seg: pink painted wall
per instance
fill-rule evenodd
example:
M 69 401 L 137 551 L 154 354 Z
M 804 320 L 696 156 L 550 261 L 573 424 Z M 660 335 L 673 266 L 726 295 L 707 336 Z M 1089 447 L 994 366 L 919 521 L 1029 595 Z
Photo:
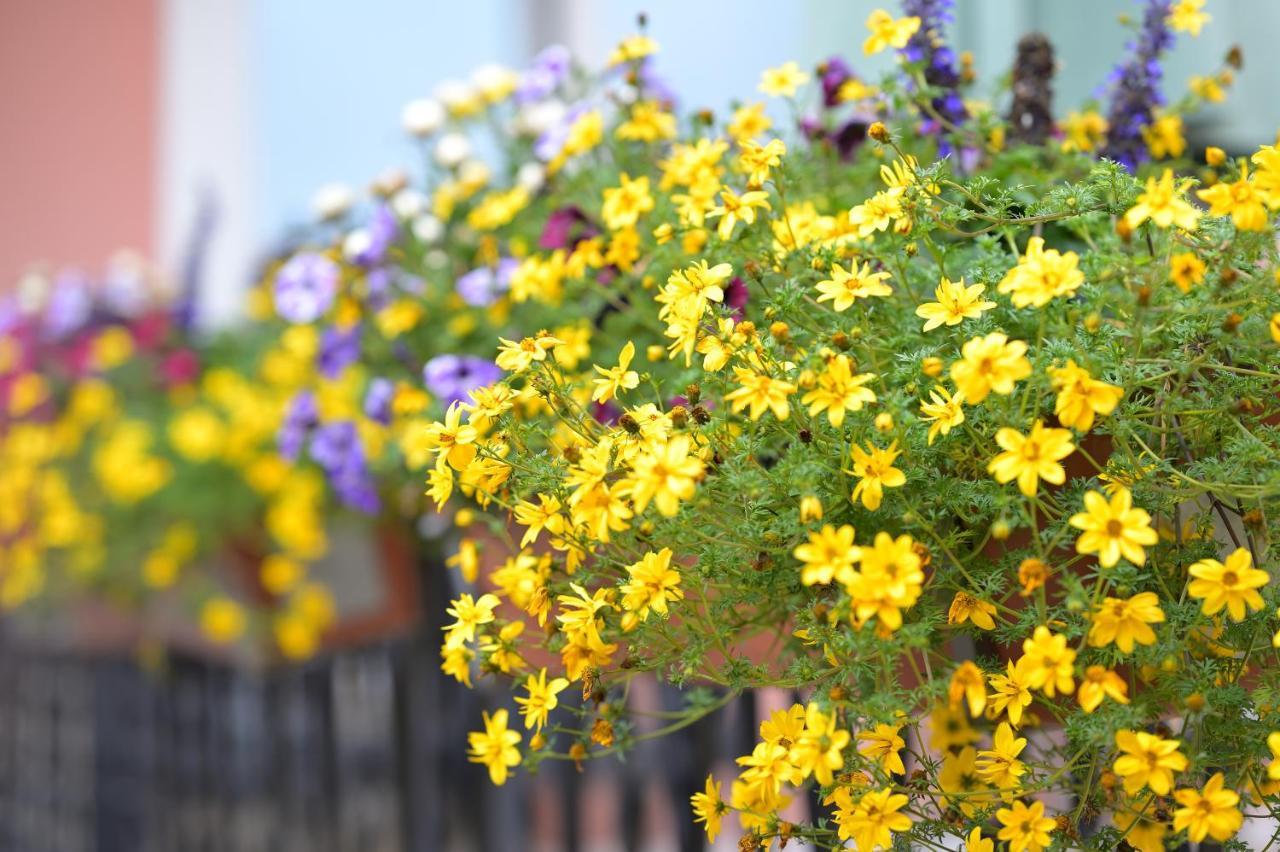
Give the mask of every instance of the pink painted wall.
M 99 269 L 112 252 L 124 246 L 151 253 L 156 129 L 159 0 L 0 0 L 0 293 L 12 287 L 17 276 L 34 261 Z

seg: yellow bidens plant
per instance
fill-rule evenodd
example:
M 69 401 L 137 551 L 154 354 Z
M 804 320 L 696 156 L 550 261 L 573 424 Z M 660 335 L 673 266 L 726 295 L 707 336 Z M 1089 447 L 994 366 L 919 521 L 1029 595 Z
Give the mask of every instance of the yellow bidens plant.
M 1021 144 L 1022 127 L 962 93 L 973 67 L 940 47 L 946 3 L 906 2 L 906 16 L 872 15 L 866 52 L 898 50 L 899 68 L 872 86 L 835 59 L 810 72 L 793 62 L 764 72 L 759 90 L 803 117 L 789 133 L 769 107 L 749 102 L 729 114 L 677 115 L 655 76 L 656 45 L 644 37 L 622 43 L 603 98 L 565 76 L 553 89 L 576 102 L 535 137 L 513 140 L 513 185 L 527 185 L 503 216 L 474 219 L 462 169 L 433 213 L 450 232 L 436 273 L 416 237 L 403 239 L 404 265 L 433 289 L 456 273 L 458 299 L 485 311 L 448 316 L 485 363 L 400 434 L 434 509 L 458 512 L 460 583 L 441 648 L 443 670 L 463 683 L 506 678 L 515 696 L 483 717 L 469 750 L 498 783 L 549 760 L 587 761 L 688 726 L 753 688 L 781 687 L 802 700 L 768 717 L 732 777 L 708 777 L 689 808 L 711 837 L 738 832 L 744 849 L 801 839 L 822 848 L 1139 848 L 1231 838 L 1249 816 L 1277 806 L 1275 781 L 1258 769 L 1279 726 L 1273 591 L 1280 469 L 1277 249 L 1280 165 L 1270 147 L 1191 176 L 1179 109 L 1160 113 L 1119 83 L 1108 116 L 1065 121 L 1062 140 Z M 1135 50 L 1160 53 L 1176 29 L 1198 28 L 1198 6 L 1149 0 Z M 644 733 L 626 699 L 643 676 L 682 686 L 688 700 Z M 404 334 L 379 364 L 387 371 L 438 344 L 434 333 Z M 549 62 L 520 97 L 541 101 Z

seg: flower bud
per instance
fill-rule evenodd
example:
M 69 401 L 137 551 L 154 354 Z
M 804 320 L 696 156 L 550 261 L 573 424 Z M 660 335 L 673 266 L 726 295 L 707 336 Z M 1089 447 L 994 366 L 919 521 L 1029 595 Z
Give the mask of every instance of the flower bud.
M 670 416 L 672 423 L 676 428 L 683 428 L 687 425 L 688 419 L 688 411 L 684 406 L 677 405 L 671 409 Z
M 942 359 L 930 356 L 921 360 L 921 368 L 923 373 L 933 379 L 942 373 L 944 365 Z
M 875 428 L 881 432 L 886 432 L 891 431 L 894 427 L 894 421 L 892 415 L 887 412 L 881 412 L 876 417 L 874 421 Z
M 1209 166 L 1218 166 L 1225 162 L 1226 156 L 1225 151 L 1221 148 L 1214 146 L 1210 146 L 1205 149 L 1205 159 Z
M 769 328 L 770 334 L 774 339 L 780 343 L 785 343 L 790 340 L 789 327 L 785 322 L 779 321 L 774 321 Z
M 875 141 L 882 143 L 887 143 L 890 139 L 890 134 L 886 126 L 881 121 L 876 121 L 871 124 L 867 130 L 867 136 Z
M 815 495 L 806 495 L 801 498 L 799 511 L 801 523 L 806 523 L 817 520 L 822 520 L 823 516 L 823 508 L 820 500 Z

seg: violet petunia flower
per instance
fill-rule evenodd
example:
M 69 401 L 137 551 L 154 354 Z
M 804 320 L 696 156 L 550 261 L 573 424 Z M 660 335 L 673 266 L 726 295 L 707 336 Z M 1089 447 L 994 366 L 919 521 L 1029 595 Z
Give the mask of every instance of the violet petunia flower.
M 332 380 L 337 378 L 345 368 L 358 360 L 361 351 L 360 338 L 361 327 L 358 323 L 344 329 L 335 325 L 326 329 L 322 335 L 317 358 L 317 369 L 325 377 Z
M 363 404 L 363 412 L 370 419 L 383 425 L 389 425 L 391 421 L 392 403 L 395 392 L 395 385 L 391 380 L 381 377 L 376 377 L 370 382 L 366 392 Z
M 43 329 L 47 336 L 55 339 L 65 337 L 81 328 L 89 321 L 92 311 L 92 299 L 88 280 L 77 270 L 67 270 L 57 276 L 52 285 L 48 301 L 44 308 Z
M 318 406 L 314 394 L 308 391 L 302 391 L 295 395 L 290 402 L 277 437 L 278 445 L 281 456 L 291 461 L 296 460 L 310 431 L 318 422 Z
M 472 390 L 489 385 L 501 378 L 503 372 L 494 362 L 475 356 L 444 354 L 431 359 L 423 369 L 424 382 L 431 393 L 441 400 L 442 404 L 447 407 L 455 402 L 469 401 Z
M 455 290 L 465 303 L 474 307 L 485 307 L 492 304 L 509 289 L 511 277 L 520 262 L 513 258 L 501 258 L 494 267 L 480 267 L 462 275 L 455 283 Z
M 544 99 L 552 95 L 568 76 L 571 65 L 571 54 L 565 46 L 556 44 L 546 47 L 536 55 L 529 68 L 521 74 L 514 95 L 515 102 L 522 105 L 527 103 Z
M 379 500 L 367 464 L 362 443 L 355 423 L 351 421 L 338 421 L 324 425 L 317 429 L 310 446 L 311 457 L 324 469 L 329 483 L 341 502 L 349 507 L 368 514 L 376 512 L 379 507 Z
M 307 252 L 293 256 L 277 273 L 274 290 L 274 302 L 277 313 L 283 318 L 294 324 L 304 324 L 313 322 L 325 313 L 331 306 L 337 293 L 340 273 L 338 266 L 326 257 L 317 253 Z

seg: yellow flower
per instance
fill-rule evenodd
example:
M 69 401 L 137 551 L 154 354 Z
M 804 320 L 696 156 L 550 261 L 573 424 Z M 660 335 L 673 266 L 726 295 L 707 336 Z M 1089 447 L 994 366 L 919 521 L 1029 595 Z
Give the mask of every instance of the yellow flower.
M 649 447 L 634 460 L 627 491 L 632 499 L 635 512 L 639 515 L 652 501 L 661 514 L 668 517 L 674 516 L 678 510 L 680 501 L 692 498 L 697 480 L 703 474 L 703 464 L 699 458 L 690 455 L 691 443 L 688 436 L 677 435 L 664 444 Z
M 1267 770 L 1268 778 L 1273 781 L 1280 781 L 1280 731 L 1269 733 L 1267 740 L 1267 744 L 1272 756 L 1271 762 L 1268 765 Z
M 1056 825 L 1056 820 L 1046 816 L 1043 802 L 1035 801 L 1028 807 L 1022 800 L 1014 801 L 1011 808 L 1002 808 L 997 811 L 996 816 L 1002 826 L 998 834 L 998 839 L 1009 841 L 1009 852 L 1041 852 L 1052 843 L 1050 836 Z
M 819 785 L 828 786 L 833 782 L 834 774 L 844 768 L 843 750 L 851 739 L 850 732 L 838 728 L 838 720 L 835 713 L 826 714 L 815 704 L 810 703 L 805 710 L 805 725 L 798 737 L 792 750 L 791 759 L 801 770 L 805 776 L 812 775 Z
M 565 529 L 565 518 L 561 511 L 562 505 L 557 497 L 539 493 L 536 504 L 522 499 L 514 508 L 515 521 L 526 528 L 519 545 L 523 548 L 536 541 L 541 531 L 545 528 L 551 535 L 562 535 Z
M 970 832 L 965 842 L 964 852 L 994 852 L 994 841 L 988 838 L 982 837 L 982 826 L 976 826 Z
M 750 186 L 761 186 L 768 179 L 771 169 L 780 165 L 782 156 L 786 153 L 785 143 L 779 139 L 773 139 L 763 146 L 750 141 L 743 141 L 739 158 L 739 169 L 747 175 Z
M 1106 416 L 1112 412 L 1124 394 L 1123 389 L 1092 378 L 1087 370 L 1077 365 L 1073 359 L 1069 359 L 1063 367 L 1049 367 L 1052 387 L 1059 392 L 1055 402 L 1054 413 L 1062 424 L 1081 432 L 1087 432 L 1092 427 L 1096 415 Z
M 1172 255 L 1169 259 L 1169 276 L 1183 293 L 1189 293 L 1193 286 L 1204 280 L 1204 272 L 1207 268 L 1202 260 L 1193 252 L 1179 252 L 1178 255 Z
M 619 139 L 652 143 L 661 140 L 674 138 L 677 132 L 675 117 L 663 108 L 661 104 L 651 100 L 644 100 L 636 103 L 632 106 L 627 120 L 617 127 L 616 135 Z
M 547 721 L 549 712 L 558 706 L 557 695 L 569 686 L 569 681 L 564 678 L 555 678 L 548 682 L 546 669 L 544 666 L 537 676 L 529 674 L 524 685 L 528 695 L 515 697 L 516 703 L 520 705 L 526 728 L 540 731 Z
M 1123 486 L 1116 484 L 1109 502 L 1103 494 L 1093 491 L 1086 492 L 1083 499 L 1085 511 L 1072 516 L 1069 520 L 1070 526 L 1083 531 L 1076 541 L 1076 551 L 1081 554 L 1097 553 L 1101 567 L 1108 568 L 1114 566 L 1122 557 L 1135 565 L 1145 564 L 1144 546 L 1154 546 L 1158 540 L 1158 532 L 1152 528 L 1150 515 L 1143 509 L 1133 507 L 1131 492 Z
M 713 844 L 720 831 L 722 817 L 726 809 L 726 805 L 721 798 L 721 784 L 709 774 L 706 779 L 704 791 L 691 795 L 691 806 L 694 816 L 695 823 L 703 822 L 709 843 Z
M 1023 710 L 1032 703 L 1033 697 L 1031 693 L 1032 685 L 1031 670 L 1024 657 L 1016 664 L 1012 661 L 1007 662 L 1006 674 L 989 675 L 988 680 L 994 692 L 990 699 L 991 708 L 996 718 L 1003 713 L 1007 713 L 1008 721 L 1015 727 L 1020 724 Z
M 1101 114 L 1091 109 L 1082 113 L 1075 111 L 1070 112 L 1061 124 L 1065 137 L 1061 146 L 1063 151 L 1068 152 L 1076 151 L 1083 152 L 1092 152 L 1102 145 L 1108 129 L 1108 122 Z
M 1040 625 L 1035 630 L 1032 638 L 1024 640 L 1023 647 L 1024 655 L 1019 665 L 1025 661 L 1029 683 L 1032 687 L 1042 689 L 1047 696 L 1053 698 L 1057 693 L 1070 694 L 1074 689 L 1073 675 L 1076 652 L 1068 647 L 1066 636 L 1052 634 L 1046 626 Z
M 997 287 L 999 293 L 1011 295 L 1011 301 L 1015 307 L 1043 307 L 1057 296 L 1070 297 L 1084 282 L 1084 275 L 1078 268 L 1079 256 L 1074 252 L 1061 253 L 1055 249 L 1044 250 L 1044 238 L 1034 236 L 1029 239 L 1026 250 L 1016 266 L 1007 272 Z
M 869 263 L 863 263 L 860 269 L 855 261 L 847 270 L 838 264 L 832 267 L 832 278 L 818 282 L 816 288 L 819 293 L 817 301 L 821 302 L 831 300 L 834 311 L 843 312 L 853 305 L 856 299 L 877 296 L 888 296 L 892 294 L 892 288 L 883 282 L 890 277 L 888 272 L 872 272 Z
M 949 624 L 962 624 L 966 621 L 972 621 L 974 625 L 984 630 L 992 630 L 996 626 L 993 617 L 997 611 L 995 605 L 962 591 L 956 593 L 950 606 L 947 619 Z
M 985 781 L 1003 790 L 1015 790 L 1021 786 L 1020 778 L 1026 773 L 1026 765 L 1017 758 L 1028 743 L 1025 738 L 1016 737 L 1009 723 L 1001 722 L 994 735 L 992 749 L 978 751 L 975 766 L 978 775 Z
M 1158 595 L 1151 592 L 1143 592 L 1128 598 L 1106 597 L 1101 603 L 1097 611 L 1093 614 L 1088 640 L 1092 647 L 1104 647 L 1114 642 L 1123 653 L 1132 653 L 1135 644 L 1150 645 L 1155 643 L 1157 637 L 1149 624 L 1165 622 L 1165 616 L 1159 605 Z
M 822 520 L 823 516 L 823 507 L 819 498 L 813 495 L 806 495 L 800 499 L 799 512 L 799 518 L 801 523 L 807 523 L 814 520 Z
M 817 386 L 802 397 L 801 402 L 809 406 L 809 415 L 815 416 L 826 410 L 831 426 L 838 428 L 842 426 L 846 411 L 855 412 L 861 410 L 865 404 L 875 402 L 876 394 L 864 385 L 876 378 L 875 374 L 865 373 L 854 375 L 852 362 L 846 355 L 840 354 L 829 360 L 824 371 L 817 377 Z
M 1235 228 L 1244 231 L 1263 231 L 1268 229 L 1266 197 L 1249 178 L 1247 162 L 1242 160 L 1240 177 L 1233 183 L 1219 182 L 1210 187 L 1197 191 L 1197 197 L 1211 205 L 1207 215 L 1216 216 L 1230 215 Z
M 614 49 L 611 53 L 608 62 L 610 66 L 618 65 L 639 60 L 658 52 L 659 47 L 656 41 L 648 36 L 637 34 L 623 39 Z
M 1280 311 L 1271 316 L 1269 323 L 1270 334 L 1274 342 L 1280 344 Z
M 532 363 L 546 361 L 548 351 L 566 342 L 543 332 L 532 338 L 527 337 L 518 342 L 499 337 L 501 345 L 496 361 L 498 367 L 509 372 L 518 373 L 527 369 Z
M 953 396 L 944 386 L 938 385 L 930 393 L 931 402 L 921 404 L 920 409 L 924 419 L 933 421 L 928 433 L 928 444 L 932 445 L 938 434 L 947 435 L 953 427 L 960 425 L 966 420 L 963 409 L 964 395 L 958 392 Z
M 727 134 L 740 144 L 746 141 L 755 139 L 770 129 L 774 122 L 765 114 L 765 105 L 762 101 L 757 103 L 744 105 L 735 110 L 726 129 Z
M 1220 81 L 1217 77 L 1193 76 L 1188 81 L 1188 88 L 1191 93 L 1210 103 L 1220 103 L 1226 100 L 1226 94 Z M 1213 162 L 1208 164 L 1215 165 Z
M 445 420 L 431 423 L 427 428 L 425 442 L 427 448 L 437 450 L 453 469 L 463 473 L 476 456 L 479 434 L 473 426 L 461 423 L 462 407 L 455 401 L 446 411 Z
M 671 567 L 672 550 L 664 546 L 660 551 L 647 553 L 637 562 L 627 567 L 630 581 L 621 587 L 623 609 L 635 613 L 640 621 L 646 621 L 651 610 L 665 616 L 668 612 L 668 601 L 684 600 L 684 593 L 680 586 L 681 578 L 679 572 Z
M 1142 135 L 1153 157 L 1160 159 L 1167 157 L 1174 158 L 1182 156 L 1186 148 L 1186 142 L 1183 132 L 1183 120 L 1181 115 L 1171 114 L 1156 118 L 1148 125 L 1141 129 Z
M 457 553 L 446 558 L 445 563 L 447 567 L 457 567 L 464 580 L 469 583 L 475 581 L 478 575 L 479 567 L 479 551 L 475 540 L 470 538 L 463 538 L 459 543 Z
M 962 349 L 962 358 L 950 366 L 950 375 L 967 404 L 978 405 L 991 393 L 1006 395 L 1012 393 L 1016 382 L 1030 375 L 1032 366 L 1025 356 L 1027 345 L 1022 341 L 1009 341 L 1004 333 L 994 332 L 982 337 L 975 337 L 966 342 Z
M 845 794 L 833 800 L 838 804 L 835 818 L 838 829 L 838 835 L 841 840 L 853 839 L 858 850 L 889 849 L 894 845 L 893 834 L 909 831 L 912 825 L 911 817 L 898 812 L 910 802 L 908 796 L 896 793 L 890 788 L 866 792 L 854 806 L 847 788 L 841 787 L 836 792 Z
M 1269 206 L 1273 209 L 1280 208 L 1280 147 L 1272 145 L 1270 146 L 1260 146 L 1259 150 L 1251 156 L 1251 160 L 1258 168 L 1255 179 L 1258 189 L 1265 197 Z
M 882 627 L 890 632 L 902 626 L 901 610 L 909 608 L 919 599 L 924 579 L 922 559 L 911 536 L 903 535 L 895 538 L 884 532 L 878 532 L 872 546 L 860 548 L 861 569 L 850 573 L 845 589 L 851 599 L 855 623 L 860 625 L 873 617 L 878 618 Z
M 496 595 L 487 593 L 475 600 L 470 593 L 463 593 L 446 609 L 446 613 L 454 617 L 455 621 L 444 628 L 446 635 L 445 647 L 456 647 L 468 641 L 474 641 L 476 628 L 480 625 L 494 622 L 494 610 L 500 602 Z
M 1188 33 L 1194 36 L 1200 35 L 1202 27 L 1211 20 L 1211 16 L 1202 11 L 1205 0 L 1178 0 L 1170 10 L 1167 19 L 1168 24 L 1175 30 Z
M 798 65 L 793 61 L 789 61 L 778 67 L 767 69 L 762 73 L 759 90 L 766 95 L 788 97 L 794 96 L 798 88 L 809 80 L 809 75 L 799 69 Z
M 768 376 L 746 368 L 734 368 L 735 379 L 740 384 L 739 388 L 725 395 L 725 400 L 731 403 L 731 408 L 735 413 L 749 407 L 749 416 L 752 421 L 758 420 L 766 410 L 770 410 L 781 421 L 789 418 L 789 405 L 787 397 L 796 392 L 797 388 L 794 383 Z
M 911 222 L 905 215 L 900 203 L 905 191 L 903 187 L 898 186 L 877 193 L 867 200 L 851 209 L 849 213 L 849 222 L 856 230 L 859 237 L 866 238 L 878 231 L 885 231 L 895 220 L 899 220 L 899 227 L 905 226 L 908 230 Z
M 486 712 L 482 712 L 485 730 L 481 732 L 469 732 L 468 737 L 470 762 L 482 764 L 487 767 L 492 783 L 501 786 L 507 780 L 510 768 L 519 765 L 521 758 L 516 745 L 523 739 L 519 733 L 508 729 L 508 711 L 504 708 L 496 710 L 492 715 Z
M 1195 230 L 1201 213 L 1181 196 L 1189 181 L 1182 181 L 1175 187 L 1173 171 L 1165 168 L 1160 178 L 1148 177 L 1144 192 L 1140 193 L 1133 207 L 1126 212 L 1124 221 L 1131 228 L 1136 228 L 1149 219 L 1158 227 L 1165 228 L 1176 226 L 1185 230 Z
M 720 192 L 721 204 L 706 212 L 706 218 L 721 218 L 716 232 L 721 240 L 728 240 L 732 234 L 736 224 L 740 221 L 747 225 L 753 224 L 757 216 L 757 208 L 771 210 L 767 192 L 756 190 L 745 191 L 740 196 L 725 186 Z
M 221 419 L 210 409 L 200 406 L 195 406 L 181 411 L 172 418 L 168 431 L 170 443 L 181 456 L 193 462 L 207 462 L 218 456 L 224 448 L 226 436 L 226 429 Z
M 858 735 L 859 746 L 858 750 L 860 754 L 872 760 L 887 774 L 901 774 L 906 771 L 899 753 L 905 746 L 905 742 L 899 734 L 901 725 L 878 724 L 873 730 L 863 732 Z
M 1185 770 L 1188 764 L 1186 757 L 1179 751 L 1180 744 L 1178 740 L 1162 738 L 1156 735 L 1141 731 L 1120 730 L 1115 735 L 1116 746 L 1121 753 L 1117 758 L 1113 767 L 1116 775 L 1122 779 L 1126 793 L 1132 796 L 1145 786 L 1158 795 L 1167 795 L 1172 788 L 1175 773 Z
M 110 370 L 128 361 L 134 350 L 133 336 L 127 329 L 119 326 L 111 326 L 99 333 L 92 341 L 90 355 L 91 362 L 98 370 Z
M 996 434 L 996 443 L 1005 450 L 989 462 L 987 469 L 1002 485 L 1016 479 L 1020 491 L 1027 496 L 1035 496 L 1040 478 L 1051 484 L 1061 485 L 1065 480 L 1065 470 L 1059 461 L 1072 453 L 1075 448 L 1070 430 L 1044 427 L 1043 422 L 1037 419 L 1028 435 L 1024 436 L 1016 430 L 1008 427 L 999 429 Z
M 954 672 L 949 683 L 948 697 L 951 706 L 959 706 L 962 700 L 966 703 L 971 716 L 980 717 L 988 702 L 983 674 L 973 661 L 965 661 Z
M 1223 789 L 1224 775 L 1220 772 L 1214 774 L 1200 791 L 1190 788 L 1179 789 L 1173 794 L 1180 807 L 1174 811 L 1174 831 L 1186 830 L 1189 839 L 1195 843 L 1201 843 L 1207 835 L 1220 843 L 1233 837 L 1243 824 L 1243 815 L 1238 808 L 1239 796 L 1233 791 Z
M 927 332 L 941 325 L 954 326 L 960 324 L 965 318 L 978 318 L 984 312 L 997 306 L 995 302 L 981 298 L 986 286 L 982 284 L 965 285 L 963 277 L 955 282 L 943 277 L 935 290 L 935 301 L 922 304 L 916 310 L 916 315 L 927 320 L 922 329 Z
M 1122 704 L 1128 704 L 1127 685 L 1123 678 L 1113 671 L 1099 665 L 1092 665 L 1087 668 L 1079 686 L 1077 697 L 1085 713 L 1092 713 L 1107 696 Z
M 275 595 L 282 595 L 286 594 L 297 586 L 305 576 L 306 570 L 302 563 L 295 559 L 279 554 L 266 557 L 259 568 L 259 575 L 264 589 Z
M 1263 608 L 1264 602 L 1258 590 L 1269 582 L 1269 575 L 1264 571 L 1253 568 L 1252 555 L 1248 549 L 1240 547 L 1228 556 L 1225 563 L 1214 559 L 1204 559 L 1197 562 L 1188 569 L 1193 579 L 1187 588 L 1191 596 L 1202 600 L 1202 613 L 1211 616 L 1226 608 L 1232 620 L 1239 621 L 1244 619 L 1248 610 L 1256 611 Z
M 902 471 L 892 466 L 900 454 L 895 441 L 887 448 L 881 449 L 868 442 L 866 451 L 855 444 L 850 447 L 853 464 L 852 475 L 859 477 L 850 499 L 856 501 L 860 498 L 864 507 L 874 512 L 881 506 L 884 487 L 902 487 L 906 482 L 906 478 Z
M 1124 833 L 1124 841 L 1130 847 L 1141 852 L 1166 852 L 1165 838 L 1168 833 L 1167 823 L 1154 815 L 1154 809 L 1146 808 L 1145 801 L 1128 803 L 1125 809 L 1113 813 L 1112 820 L 1118 830 Z
M 618 366 L 606 369 L 596 365 L 593 369 L 603 377 L 593 381 L 594 387 L 591 399 L 597 402 L 606 402 L 615 398 L 620 391 L 633 389 L 639 385 L 639 374 L 628 369 L 635 353 L 635 344 L 629 340 L 621 350 L 618 361 Z
M 204 603 L 200 615 L 201 630 L 210 641 L 220 644 L 228 644 L 238 639 L 244 632 L 246 625 L 246 617 L 243 609 L 237 602 L 225 597 L 215 597 Z
M 863 45 L 864 54 L 868 56 L 876 54 L 890 47 L 900 50 L 905 47 L 910 39 L 921 27 L 920 17 L 910 16 L 895 20 L 888 12 L 882 9 L 875 9 L 866 20 L 866 26 L 870 33 Z
M 793 551 L 794 557 L 802 563 L 801 580 L 804 585 L 827 584 L 835 580 L 845 584 L 854 564 L 860 557 L 860 548 L 854 545 L 855 529 L 847 523 L 838 529 L 825 524 L 820 531 L 809 533 L 808 541 L 797 546 Z
M 601 213 L 606 226 L 611 230 L 635 226 L 640 215 L 653 209 L 654 201 L 650 192 L 650 180 L 646 175 L 633 179 L 625 172 L 619 174 L 620 186 L 604 189 L 603 194 L 604 200 Z

